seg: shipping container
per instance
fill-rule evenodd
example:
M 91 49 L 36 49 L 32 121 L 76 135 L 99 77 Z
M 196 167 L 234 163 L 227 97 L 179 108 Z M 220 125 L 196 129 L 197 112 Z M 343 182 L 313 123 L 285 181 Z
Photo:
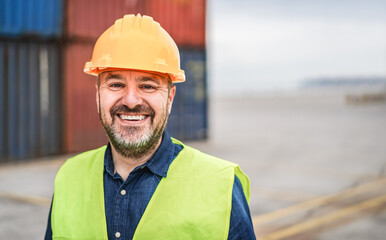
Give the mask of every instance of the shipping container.
M 60 47 L 58 43 L 53 42 L 13 41 L 0 40 L 0 65 L 1 95 L 0 99 L 1 113 L 0 129 L 1 137 L 1 160 L 28 158 L 53 154 L 61 153 L 61 89 L 60 84 L 61 66 Z
M 0 119 L 0 160 L 27 158 L 67 152 L 80 152 L 106 144 L 107 140 L 97 112 L 95 98 L 95 82 L 96 78 L 83 73 L 83 66 L 91 57 L 93 47 L 97 38 L 119 18 L 127 14 L 140 14 L 151 16 L 163 26 L 174 39 L 181 49 L 181 66 L 186 72 L 187 82 L 176 85 L 178 89 L 167 128 L 172 135 L 182 140 L 206 138 L 207 134 L 206 56 L 205 51 L 205 0 L 161 0 L 157 1 L 143 0 L 38 0 L 34 1 L 12 0 L 0 0 L 0 54 L 0 109 L 2 113 Z M 63 52 L 59 41 L 64 43 Z
M 19 37 L 32 36 L 42 38 L 57 38 L 62 34 L 63 12 L 63 0 L 35 0 L 31 1 L 23 0 L 0 0 L 0 36 L 7 37 Z
M 93 42 L 109 27 L 114 24 L 115 20 L 121 18 L 127 14 L 139 14 L 152 16 L 172 37 L 180 47 L 188 47 L 205 48 L 205 42 L 206 0 L 200 0 L 128 0 L 124 1 L 120 0 L 67 0 L 67 23 L 66 34 L 71 39 L 81 39 Z
M 149 0 L 145 1 L 144 12 L 146 14 L 153 17 L 172 37 L 179 47 L 190 47 L 203 48 L 205 47 L 206 33 L 206 0 L 159 0 L 153 1 Z
M 176 84 L 177 89 L 175 98 L 173 104 L 172 111 L 167 126 L 167 130 L 170 135 L 181 140 L 195 140 L 206 139 L 208 132 L 208 106 L 206 72 L 206 53 L 205 49 L 185 49 L 180 49 L 181 61 L 181 68 L 185 70 L 186 78 L 186 82 Z
M 99 120 L 96 104 L 96 90 L 95 85 L 96 81 L 96 77 L 88 75 L 83 72 L 83 69 L 85 62 L 90 60 L 93 48 L 93 44 L 75 43 L 66 45 L 64 52 L 64 78 L 63 82 L 64 98 L 64 122 L 65 142 L 64 147 L 66 152 L 80 152 L 101 146 L 107 143 L 107 139 L 105 135 L 104 130 Z
M 86 41 L 95 42 L 98 37 L 109 27 L 114 24 L 115 20 L 122 17 L 126 14 L 136 14 L 142 12 L 142 6 L 144 1 L 140 0 L 83 0 L 67 0 L 66 25 L 66 34 L 68 38 L 77 40 L 81 39 Z
M 5 158 L 6 150 L 6 130 L 5 121 L 6 116 L 5 112 L 6 108 L 6 89 L 5 80 L 6 82 L 5 70 L 6 66 L 5 65 L 6 60 L 5 51 L 5 44 L 2 42 L 0 42 L 0 161 L 2 160 L 1 159 Z

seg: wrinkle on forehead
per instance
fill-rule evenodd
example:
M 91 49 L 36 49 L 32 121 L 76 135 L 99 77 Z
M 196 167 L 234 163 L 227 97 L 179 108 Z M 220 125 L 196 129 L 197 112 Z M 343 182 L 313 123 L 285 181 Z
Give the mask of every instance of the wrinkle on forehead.
M 170 76 L 166 73 L 162 73 L 149 71 L 133 70 L 113 70 L 109 71 L 105 71 L 99 74 L 101 75 L 106 73 L 109 74 L 118 74 L 123 72 L 126 73 L 140 73 L 153 76 L 154 75 L 163 78 L 167 79 Z
M 171 86 L 173 85 L 169 75 L 165 73 L 151 72 L 142 71 L 138 70 L 117 70 L 113 71 L 106 71 L 99 74 L 98 76 L 97 83 L 99 87 L 100 81 L 101 79 L 105 79 L 106 81 L 110 79 L 115 79 L 126 80 L 125 74 L 122 73 L 129 73 L 131 78 L 131 74 L 136 73 L 142 73 L 143 75 L 135 79 L 138 80 L 145 81 L 158 80 L 160 84 L 161 82 L 166 81 L 167 84 L 170 91 Z M 107 74 L 106 78 L 104 75 L 106 75 Z
M 124 80 L 127 78 L 122 74 L 121 74 L 113 72 L 109 72 L 107 76 L 106 75 L 105 80 L 114 79 L 119 79 Z

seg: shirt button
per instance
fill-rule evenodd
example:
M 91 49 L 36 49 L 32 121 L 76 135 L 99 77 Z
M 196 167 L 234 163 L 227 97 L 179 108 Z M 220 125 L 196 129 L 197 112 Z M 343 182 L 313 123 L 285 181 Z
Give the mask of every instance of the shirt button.
M 121 234 L 120 232 L 116 232 L 115 235 L 116 238 L 120 238 Z
M 124 190 L 120 190 L 122 191 L 120 192 L 123 197 L 126 193 L 127 192 L 123 189 Z

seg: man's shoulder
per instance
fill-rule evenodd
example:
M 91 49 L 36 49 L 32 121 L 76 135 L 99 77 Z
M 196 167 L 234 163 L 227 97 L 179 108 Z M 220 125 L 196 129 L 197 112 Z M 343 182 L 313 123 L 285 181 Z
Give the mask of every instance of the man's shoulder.
M 173 138 L 173 142 L 183 146 L 183 148 L 181 152 L 180 152 L 178 156 L 185 159 L 189 159 L 194 163 L 201 164 L 199 165 L 206 166 L 216 168 L 222 168 L 226 166 L 231 167 L 235 167 L 238 165 L 234 163 L 215 156 L 205 153 L 200 150 L 185 144 Z
M 195 171 L 196 176 L 207 175 L 217 177 L 217 174 L 227 172 L 232 179 L 237 176 L 243 187 L 244 193 L 248 203 L 250 198 L 250 184 L 249 179 L 245 173 L 240 169 L 239 165 L 234 163 L 205 153 L 199 150 L 189 146 L 182 144 L 180 141 L 173 139 L 173 143 L 174 142 L 183 146 L 183 150 L 179 154 L 180 158 L 184 161 L 180 161 L 184 167 L 188 167 L 191 172 Z
M 65 162 L 69 161 L 73 161 L 79 159 L 84 159 L 92 157 L 96 155 L 103 153 L 103 155 L 106 149 L 106 145 L 103 146 L 95 149 L 94 149 L 83 152 L 76 155 L 66 160 L 68 161 Z
M 99 159 L 103 161 L 104 155 L 107 146 L 103 146 L 96 149 L 91 150 L 81 153 L 78 154 L 72 157 L 67 159 L 63 165 L 61 167 L 58 173 L 58 175 L 63 172 L 65 172 L 69 170 L 82 168 L 83 170 L 88 165 L 93 164 L 96 162 L 95 160 Z
M 236 164 L 227 160 L 225 160 L 219 157 L 203 152 L 200 150 L 190 146 L 186 146 L 185 144 L 186 150 L 191 152 L 194 158 L 198 158 L 201 159 L 215 163 L 223 165 L 236 165 Z

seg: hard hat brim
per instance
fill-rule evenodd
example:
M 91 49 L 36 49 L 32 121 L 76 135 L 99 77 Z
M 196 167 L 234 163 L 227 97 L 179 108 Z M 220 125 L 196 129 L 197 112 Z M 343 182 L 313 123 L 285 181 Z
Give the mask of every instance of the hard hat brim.
M 180 83 L 185 81 L 185 75 L 183 70 L 182 69 L 180 73 L 174 74 L 161 72 L 146 70 L 140 69 L 120 68 L 106 67 L 108 68 L 92 67 L 87 67 L 87 63 L 88 64 L 91 62 L 87 62 L 85 67 L 84 68 L 84 72 L 87 74 L 97 76 L 101 73 L 103 72 L 112 71 L 122 71 L 127 70 L 140 71 L 149 73 L 153 73 L 158 74 L 165 75 L 169 76 L 173 84 L 174 83 Z

